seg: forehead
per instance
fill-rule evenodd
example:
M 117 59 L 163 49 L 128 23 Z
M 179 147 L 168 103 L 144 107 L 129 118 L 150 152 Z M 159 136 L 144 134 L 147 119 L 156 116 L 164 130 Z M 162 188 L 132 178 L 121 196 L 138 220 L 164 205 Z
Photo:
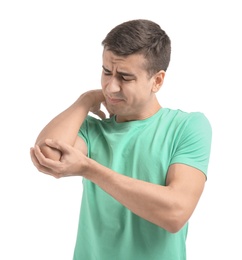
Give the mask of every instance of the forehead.
M 112 52 L 105 49 L 103 51 L 103 63 L 104 67 L 110 70 L 115 69 L 121 70 L 136 71 L 144 71 L 145 69 L 145 59 L 143 55 L 139 54 L 134 54 L 126 56 L 120 56 L 116 55 Z

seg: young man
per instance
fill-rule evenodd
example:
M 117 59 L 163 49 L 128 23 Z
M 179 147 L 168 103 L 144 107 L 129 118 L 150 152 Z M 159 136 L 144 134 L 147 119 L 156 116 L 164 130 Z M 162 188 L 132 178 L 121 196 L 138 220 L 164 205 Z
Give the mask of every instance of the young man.
M 119 25 L 109 32 L 103 42 L 103 68 L 101 80 L 102 89 L 91 90 L 81 95 L 74 104 L 58 115 L 41 131 L 31 152 L 32 161 L 39 171 L 57 178 L 68 176 L 83 176 L 83 192 L 78 231 L 73 260 L 85 260 L 182 260 L 186 260 L 186 240 L 188 228 L 188 221 L 196 207 L 205 185 L 211 145 L 211 126 L 206 117 L 200 112 L 189 113 L 161 107 L 156 95 L 164 81 L 165 73 L 169 65 L 171 48 L 170 39 L 157 23 L 147 20 L 132 20 Z M 110 118 L 105 118 L 105 114 L 101 111 L 101 104 L 104 104 L 110 114 Z M 90 116 L 90 112 L 97 114 L 100 118 Z

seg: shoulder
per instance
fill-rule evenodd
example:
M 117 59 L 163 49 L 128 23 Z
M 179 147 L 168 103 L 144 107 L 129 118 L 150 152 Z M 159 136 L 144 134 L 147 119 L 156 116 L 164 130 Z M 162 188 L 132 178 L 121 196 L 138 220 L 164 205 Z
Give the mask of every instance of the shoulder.
M 88 129 L 92 129 L 94 131 L 99 131 L 100 129 L 104 129 L 112 124 L 113 120 L 112 118 L 102 119 L 99 118 L 95 116 L 89 115 L 87 115 L 83 124 L 82 123 L 82 128 Z
M 196 146 L 206 147 L 210 147 L 211 143 L 212 133 L 212 128 L 210 122 L 204 113 L 200 112 L 189 112 L 179 111 L 179 116 L 180 118 L 179 123 L 177 126 L 177 130 L 179 133 L 181 144 L 198 145 Z
M 161 126 L 162 124 L 166 128 L 169 133 L 177 137 L 179 136 L 183 139 L 190 139 L 193 137 L 197 139 L 201 139 L 205 138 L 209 140 L 211 139 L 212 134 L 212 130 L 210 122 L 204 113 L 200 112 L 187 112 L 182 110 L 176 109 L 178 110 L 170 109 L 165 109 L 163 113 L 163 119 L 161 119 Z
M 186 124 L 186 128 L 194 130 L 201 133 L 208 134 L 210 135 L 212 131 L 212 129 L 211 124 L 209 120 L 205 114 L 201 112 L 189 112 L 191 113 L 187 113 L 186 119 L 185 122 L 186 120 L 185 126 Z
M 171 109 L 165 108 L 164 111 L 163 116 L 168 118 L 170 120 L 174 120 L 175 123 L 182 124 L 204 124 L 209 126 L 210 127 L 211 127 L 210 123 L 208 119 L 204 113 L 198 111 L 194 112 L 195 111 L 189 112 L 178 109 Z

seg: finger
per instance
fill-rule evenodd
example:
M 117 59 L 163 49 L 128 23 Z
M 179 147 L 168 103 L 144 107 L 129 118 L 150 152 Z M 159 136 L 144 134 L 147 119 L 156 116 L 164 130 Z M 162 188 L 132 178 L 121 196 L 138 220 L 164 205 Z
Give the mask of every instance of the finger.
M 70 146 L 64 142 L 60 140 L 54 139 L 46 139 L 45 141 L 46 145 L 47 145 L 52 148 L 56 149 L 63 153 L 68 153 L 70 149 Z
M 40 170 L 40 167 L 43 171 L 43 167 L 44 167 L 51 170 L 51 172 L 55 172 L 55 169 L 59 167 L 60 161 L 55 161 L 51 159 L 45 157 L 43 153 L 41 151 L 39 146 L 37 145 L 35 145 L 34 153 L 37 160 L 39 164 L 40 165 L 38 169 Z M 50 172 L 48 169 L 48 173 Z M 44 170 L 46 170 L 45 168 Z
M 53 173 L 51 169 L 47 168 L 40 164 L 35 154 L 35 150 L 32 146 L 30 149 L 30 153 L 31 159 L 34 165 L 37 169 L 38 171 L 43 173 L 46 174 L 50 175 L 56 178 L 57 178 L 59 177 L 54 174 L 56 173 Z
M 30 151 L 31 160 L 35 167 L 38 168 L 40 165 L 38 161 L 36 156 L 35 155 L 34 148 L 32 147 L 31 146 Z
M 94 113 L 102 119 L 105 119 L 106 118 L 106 114 L 101 110 L 99 110 L 96 112 Z
M 109 114 L 110 119 L 114 114 L 109 110 L 105 101 L 103 102 L 102 103 L 104 107 L 105 107 Z

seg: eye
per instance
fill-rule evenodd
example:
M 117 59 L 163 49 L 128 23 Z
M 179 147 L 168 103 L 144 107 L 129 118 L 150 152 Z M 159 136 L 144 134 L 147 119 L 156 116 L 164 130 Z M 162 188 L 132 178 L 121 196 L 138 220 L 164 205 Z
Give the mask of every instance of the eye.
M 124 81 L 130 81 L 134 80 L 132 77 L 128 76 L 121 76 L 121 79 Z
M 106 69 L 107 68 L 102 67 L 103 69 L 103 74 L 106 75 L 113 75 L 110 73 L 112 72 Z
M 107 76 L 111 76 L 112 75 L 111 72 L 103 70 L 103 75 Z
M 111 73 L 106 71 L 103 71 L 104 75 L 111 75 Z

